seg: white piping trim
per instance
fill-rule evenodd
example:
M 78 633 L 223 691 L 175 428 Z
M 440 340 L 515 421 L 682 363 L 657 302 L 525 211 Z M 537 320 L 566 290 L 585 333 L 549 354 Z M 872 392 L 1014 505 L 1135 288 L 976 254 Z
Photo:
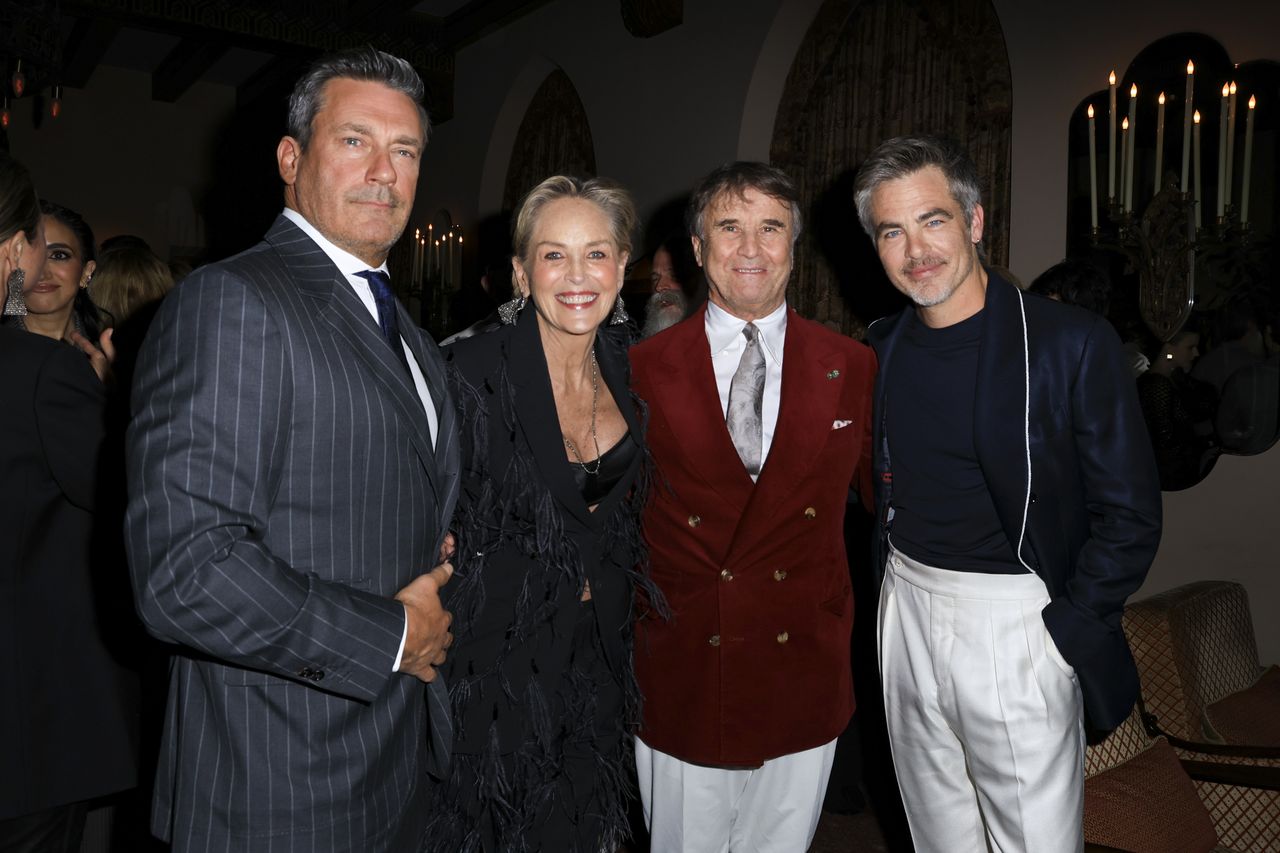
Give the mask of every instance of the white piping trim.
M 1022 518 L 1022 522 L 1016 554 L 1019 561 L 1029 572 L 1033 570 L 1023 558 L 1022 549 L 1025 538 L 1031 493 L 1031 484 L 1032 474 L 1029 429 L 1030 396 L 1029 345 L 1023 292 L 1018 288 L 1017 293 L 1021 315 L 1024 351 L 1024 443 L 1026 454 L 1027 485 Z

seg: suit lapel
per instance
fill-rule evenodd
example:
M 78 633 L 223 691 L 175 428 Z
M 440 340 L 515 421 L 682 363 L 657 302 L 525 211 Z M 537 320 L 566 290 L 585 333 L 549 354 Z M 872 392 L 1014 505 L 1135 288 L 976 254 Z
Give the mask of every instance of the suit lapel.
M 593 520 L 573 477 L 566 455 L 552 388 L 534 310 L 530 307 L 521 313 L 511 340 L 512 351 L 508 363 L 508 370 L 515 396 L 516 419 L 530 447 L 539 469 L 554 498 L 583 524 L 590 525 Z
M 1027 382 L 1022 315 L 1019 298 L 1014 286 L 993 275 L 989 275 L 982 327 L 975 392 L 973 429 L 976 455 L 1006 534 L 1015 549 L 1021 536 L 1024 509 L 1028 491 L 1027 470 L 1026 394 Z
M 383 338 L 377 322 L 327 255 L 287 218 L 280 216 L 264 238 L 282 257 L 292 272 L 300 292 L 320 304 L 318 315 L 365 367 L 399 414 L 432 485 L 438 492 L 435 458 L 421 401 L 412 382 Z M 409 328 L 415 328 L 403 308 L 398 306 L 401 323 L 410 323 Z M 443 384 L 438 394 L 433 388 L 433 397 L 444 397 Z
M 660 410 L 672 433 L 669 437 L 653 437 L 675 448 L 681 458 L 680 466 L 711 487 L 730 505 L 741 510 L 750 498 L 754 485 L 741 461 L 729 435 L 720 403 L 705 327 L 705 306 L 690 318 L 668 332 L 673 338 L 665 348 L 660 373 L 648 377 L 655 398 L 653 407 Z

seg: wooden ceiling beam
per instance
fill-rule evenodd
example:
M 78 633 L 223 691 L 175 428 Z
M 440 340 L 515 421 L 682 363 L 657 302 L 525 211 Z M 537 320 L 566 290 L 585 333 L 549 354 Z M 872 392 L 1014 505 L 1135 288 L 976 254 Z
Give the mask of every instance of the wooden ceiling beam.
M 77 19 L 63 48 L 63 64 L 61 83 L 66 86 L 83 89 L 120 29 L 117 22 L 94 17 L 83 17 Z

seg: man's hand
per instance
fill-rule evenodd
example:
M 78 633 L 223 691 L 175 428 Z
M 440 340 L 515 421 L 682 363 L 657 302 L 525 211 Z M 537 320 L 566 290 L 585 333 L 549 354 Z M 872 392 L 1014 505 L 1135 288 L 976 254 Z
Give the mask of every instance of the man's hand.
M 449 631 L 452 615 L 443 608 L 438 591 L 451 577 L 453 570 L 452 563 L 442 562 L 429 573 L 417 577 L 394 597 L 405 606 L 407 625 L 406 639 L 399 671 L 416 677 L 425 682 L 434 680 L 437 667 L 443 663 L 453 638 Z

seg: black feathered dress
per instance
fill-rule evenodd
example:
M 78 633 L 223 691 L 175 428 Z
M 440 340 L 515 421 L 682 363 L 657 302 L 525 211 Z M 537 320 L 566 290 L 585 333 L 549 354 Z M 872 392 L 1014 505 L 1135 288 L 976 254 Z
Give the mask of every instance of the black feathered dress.
M 453 528 L 457 537 L 454 576 L 441 594 L 453 617 L 454 642 L 443 670 L 450 688 L 456 731 L 449 779 L 435 785 L 424 849 L 452 853 L 531 851 L 612 851 L 626 834 L 632 736 L 640 714 L 631 649 L 637 589 L 648 603 L 662 600 L 645 574 L 646 554 L 639 524 L 650 466 L 643 440 L 643 405 L 629 392 L 626 341 L 616 330 L 600 329 L 595 345 L 603 391 L 607 386 L 627 422 L 628 432 L 613 448 L 602 448 L 600 474 L 590 478 L 566 456 L 536 317 L 530 305 L 512 325 L 456 343 L 447 350 L 451 391 L 461 412 L 462 448 L 461 490 Z M 592 598 L 581 601 L 587 582 Z

